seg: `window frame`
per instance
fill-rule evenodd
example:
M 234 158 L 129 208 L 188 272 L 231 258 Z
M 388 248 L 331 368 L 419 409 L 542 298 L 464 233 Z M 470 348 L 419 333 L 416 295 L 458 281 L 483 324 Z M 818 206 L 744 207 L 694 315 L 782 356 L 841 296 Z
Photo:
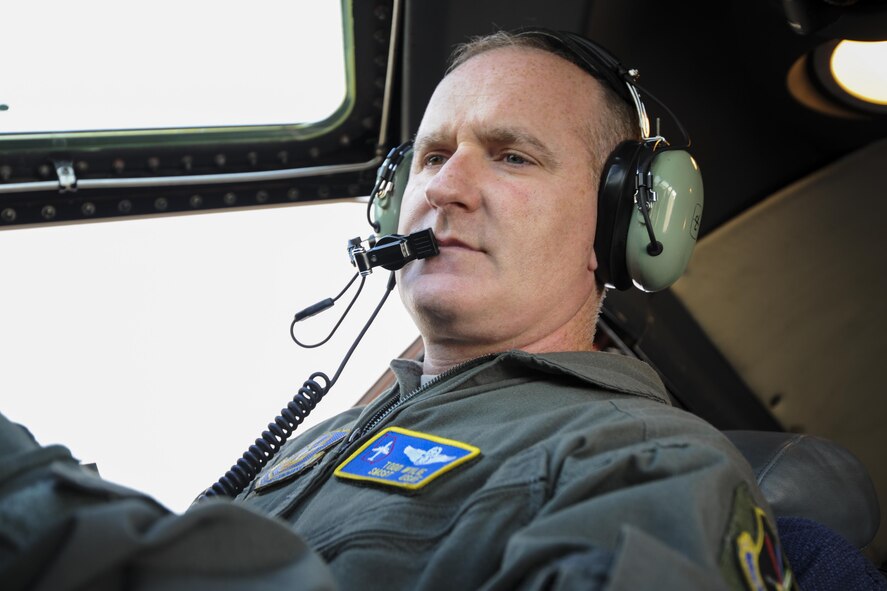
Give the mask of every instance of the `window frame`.
M 320 122 L 305 124 L 38 134 L 12 134 L 0 139 L 0 229 L 30 225 L 249 207 L 259 207 L 369 194 L 388 141 L 395 61 L 392 56 L 398 42 L 398 24 L 401 0 L 342 0 L 347 86 L 345 102 L 330 116 Z

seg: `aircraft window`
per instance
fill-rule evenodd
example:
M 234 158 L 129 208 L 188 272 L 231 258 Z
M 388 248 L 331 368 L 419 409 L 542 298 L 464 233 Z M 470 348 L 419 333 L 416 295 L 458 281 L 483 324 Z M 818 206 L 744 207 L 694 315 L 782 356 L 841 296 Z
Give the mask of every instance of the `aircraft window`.
M 280 0 L 249 4 L 200 0 L 182 3 L 164 0 L 147 8 L 125 8 L 106 0 L 5 8 L 0 26 L 0 54 L 17 57 L 6 62 L 0 91 L 0 229 L 28 225 L 280 205 L 367 195 L 375 183 L 375 172 L 399 132 L 391 110 L 399 99 L 397 78 L 400 8 L 399 0 L 336 1 Z
M 5 61 L 0 101 L 5 106 L 0 115 L 0 133 L 98 132 L 116 130 L 317 124 L 332 117 L 346 100 L 345 35 L 342 4 L 335 2 L 300 2 L 272 0 L 248 6 L 231 0 L 158 0 L 142 11 L 122 10 L 114 0 L 94 0 L 78 3 L 16 3 L 4 8 L 0 55 L 16 57 Z
M 368 235 L 365 197 L 375 183 L 376 171 L 398 130 L 390 106 L 394 99 L 399 2 L 392 0 L 278 0 L 259 3 L 199 2 L 202 14 L 188 8 L 199 0 L 129 8 L 90 0 L 80 4 L 43 3 L 39 27 L 30 8 L 2 11 L 0 45 L 16 27 L 26 31 L 14 49 L 1 44 L 0 51 L 21 61 L 54 40 L 60 42 L 16 80 L 40 90 L 39 100 L 63 99 L 45 110 L 39 124 L 13 131 L 10 122 L 22 106 L 5 68 L 0 85 L 0 139 L 0 251 L 4 256 L 0 309 L 15 317 L 0 330 L 0 355 L 4 369 L 4 414 L 29 425 L 42 443 L 66 442 L 84 462 L 96 462 L 104 477 L 147 491 L 178 511 L 226 470 L 314 371 L 333 372 L 383 292 L 388 273 L 371 274 L 360 299 L 333 339 L 322 348 L 303 352 L 289 339 L 289 324 L 296 311 L 338 292 L 353 274 L 345 249 L 348 238 Z M 392 296 L 324 403 L 308 419 L 313 422 L 352 405 L 417 334 L 396 296 Z M 299 325 L 298 337 L 310 343 L 325 336 L 343 309 L 339 306 Z M 85 118 L 87 106 L 115 92 L 103 124 Z M 184 72 L 198 82 L 196 91 L 154 75 Z M 324 95 L 325 101 L 299 113 L 286 110 L 298 100 Z M 123 82 L 149 90 L 129 94 L 141 103 L 124 102 Z M 149 49 L 123 48 L 130 37 L 149 43 Z M 76 22 L 89 7 L 105 7 L 86 18 L 96 26 Z M 168 53 L 162 46 L 181 38 L 189 40 Z M 162 104 L 183 108 L 160 115 Z M 306 37 L 333 22 L 316 40 Z M 222 210 L 224 215 L 179 215 Z M 190 103 L 192 119 L 180 118 Z M 155 88 L 174 87 L 176 96 Z M 199 449 L 200 465 L 189 459 Z M 109 36 L 96 41 L 104 26 Z

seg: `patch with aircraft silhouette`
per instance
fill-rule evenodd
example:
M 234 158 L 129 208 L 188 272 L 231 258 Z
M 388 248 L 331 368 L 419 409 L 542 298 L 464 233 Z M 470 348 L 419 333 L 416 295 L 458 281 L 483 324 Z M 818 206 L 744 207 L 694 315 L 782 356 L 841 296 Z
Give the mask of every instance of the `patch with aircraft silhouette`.
M 256 492 L 262 492 L 290 481 L 321 461 L 328 450 L 341 442 L 348 433 L 347 429 L 327 432 L 318 437 L 294 454 L 290 456 L 282 458 L 264 474 L 257 482 L 255 488 Z
M 439 476 L 469 462 L 480 454 L 480 449 L 465 443 L 428 434 L 396 427 L 388 427 L 364 444 L 336 468 L 335 475 L 339 478 L 371 482 L 411 490 L 421 489 Z

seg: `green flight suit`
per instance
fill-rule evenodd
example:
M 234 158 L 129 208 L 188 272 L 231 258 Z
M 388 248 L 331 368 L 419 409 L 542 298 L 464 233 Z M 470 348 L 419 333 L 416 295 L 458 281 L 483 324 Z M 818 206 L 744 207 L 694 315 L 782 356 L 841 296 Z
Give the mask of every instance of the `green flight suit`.
M 536 355 L 515 351 L 470 362 L 420 388 L 418 363 L 398 361 L 392 365 L 400 386 L 365 409 L 350 410 L 291 441 L 238 500 L 265 513 L 285 519 L 328 563 L 340 585 L 349 589 L 497 589 L 600 588 L 669 589 L 718 589 L 744 586 L 746 577 L 737 561 L 736 537 L 743 531 L 757 536 L 754 505 L 766 508 L 749 465 L 723 435 L 699 418 L 671 406 L 660 380 L 646 363 L 609 353 L 559 353 Z M 380 478 L 356 479 L 333 471 L 362 462 L 367 466 L 388 449 L 382 434 L 390 426 L 479 448 L 481 454 L 414 489 L 405 488 L 383 470 Z M 336 445 L 315 453 L 331 433 L 348 432 Z M 458 450 L 444 446 L 446 454 L 458 455 Z M 409 462 L 391 462 L 395 471 Z
M 754 505 L 765 508 L 747 463 L 718 432 L 694 416 L 670 407 L 658 378 L 644 363 L 606 353 L 559 353 L 540 356 L 511 352 L 475 361 L 418 389 L 419 368 L 407 362 L 394 363 L 400 386 L 365 409 L 353 409 L 294 438 L 235 503 L 209 502 L 176 517 L 143 495 L 106 482 L 79 466 L 62 447 L 39 448 L 25 433 L 0 417 L 0 579 L 3 589 L 501 589 L 741 589 L 746 577 L 735 554 L 739 532 L 754 535 Z M 394 476 L 361 481 L 347 470 L 384 452 L 380 437 L 411 438 L 413 467 L 397 464 L 414 488 L 394 484 Z M 456 465 L 459 446 L 478 452 Z M 369 425 L 392 402 L 394 408 Z

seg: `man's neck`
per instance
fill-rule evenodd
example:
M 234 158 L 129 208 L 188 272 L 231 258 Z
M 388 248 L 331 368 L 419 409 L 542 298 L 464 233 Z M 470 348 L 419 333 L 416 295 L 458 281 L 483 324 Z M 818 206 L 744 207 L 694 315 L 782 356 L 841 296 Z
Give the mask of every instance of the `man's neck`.
M 483 338 L 490 335 L 469 335 L 445 326 L 426 327 L 422 332 L 425 351 L 423 374 L 438 374 L 467 361 L 486 355 L 512 350 L 520 350 L 531 353 L 540 353 L 570 351 L 593 351 L 593 342 L 598 315 L 600 311 L 604 294 L 595 290 L 567 320 L 556 320 L 550 323 L 554 328 L 539 330 L 546 322 L 544 318 L 521 333 L 512 335 L 507 338 Z
M 439 342 L 425 338 L 425 354 L 423 364 L 423 373 L 431 375 L 439 374 L 461 364 L 485 355 L 503 352 L 509 350 L 520 350 L 531 353 L 540 353 L 564 351 L 589 351 L 593 349 L 594 325 L 593 322 L 588 330 L 558 332 L 530 342 L 522 343 L 517 341 L 485 344 L 469 343 Z

